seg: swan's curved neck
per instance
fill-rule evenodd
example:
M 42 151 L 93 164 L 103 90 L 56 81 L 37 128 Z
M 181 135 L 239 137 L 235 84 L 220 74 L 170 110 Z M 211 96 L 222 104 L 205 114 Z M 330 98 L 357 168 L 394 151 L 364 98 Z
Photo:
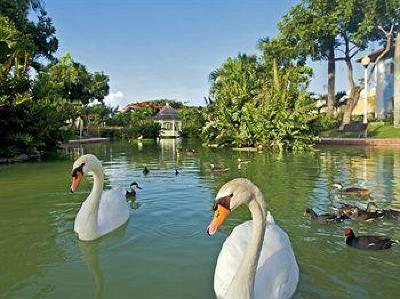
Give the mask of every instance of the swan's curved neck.
M 102 195 L 104 182 L 104 175 L 103 171 L 101 167 L 97 167 L 92 169 L 94 180 L 92 190 L 88 197 L 86 201 L 86 214 L 87 224 L 86 230 L 91 234 L 97 234 L 97 227 L 98 213 L 100 201 Z
M 234 277 L 230 286 L 227 298 L 231 298 L 246 299 L 253 298 L 255 277 L 256 275 L 258 261 L 261 251 L 264 239 L 266 219 L 264 198 L 258 188 L 254 187 L 255 189 L 253 193 L 253 200 L 249 201 L 248 207 L 251 213 L 253 221 L 252 230 L 252 236 L 241 263 L 238 271 Z

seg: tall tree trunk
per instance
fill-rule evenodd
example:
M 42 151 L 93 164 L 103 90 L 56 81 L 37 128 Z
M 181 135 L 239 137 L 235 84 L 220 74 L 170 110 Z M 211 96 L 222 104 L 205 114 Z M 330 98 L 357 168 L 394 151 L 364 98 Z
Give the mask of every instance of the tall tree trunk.
M 279 69 L 278 66 L 278 60 L 275 58 L 273 58 L 273 76 L 274 86 L 276 90 L 279 90 L 280 88 Z
M 351 116 L 354 108 L 358 102 L 360 95 L 360 91 L 361 91 L 360 87 L 356 85 L 353 76 L 353 67 L 350 56 L 346 56 L 345 63 L 346 61 L 347 71 L 347 79 L 351 89 L 350 94 L 350 96 L 345 107 L 344 113 L 341 125 L 339 129 L 342 130 L 347 123 L 348 125 L 351 121 Z
M 327 111 L 329 115 L 333 115 L 334 113 L 334 108 L 336 103 L 335 88 L 335 56 L 334 47 L 332 46 L 328 51 L 328 86 L 327 107 Z
M 395 69 L 394 70 L 394 109 L 393 113 L 394 123 L 394 127 L 399 128 L 400 126 L 400 33 L 397 33 L 397 37 L 395 45 L 394 64 Z

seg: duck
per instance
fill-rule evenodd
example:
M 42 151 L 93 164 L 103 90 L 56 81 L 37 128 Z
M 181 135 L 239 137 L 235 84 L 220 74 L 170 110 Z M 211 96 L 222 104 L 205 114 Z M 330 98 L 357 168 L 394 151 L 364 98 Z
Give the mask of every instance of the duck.
M 376 206 L 376 204 L 372 202 L 369 202 L 365 210 L 358 207 L 347 204 L 342 204 L 342 207 L 337 209 L 340 216 L 345 216 L 353 220 L 360 220 L 371 221 L 380 218 L 384 217 L 384 211 L 380 210 L 371 211 L 370 207 L 372 206 Z
M 147 176 L 148 175 L 150 171 L 147 167 L 148 166 L 144 166 L 143 173 L 144 176 Z
M 241 160 L 239 157 L 237 160 L 239 164 L 247 164 L 251 162 L 250 160 Z
M 372 206 L 374 207 L 374 209 L 383 214 L 383 217 L 391 219 L 400 219 L 400 211 L 392 209 L 379 209 L 375 202 L 370 202 L 369 204 L 368 202 L 367 210 L 369 210 L 369 207 Z
M 242 160 L 239 158 L 237 159 L 238 163 L 238 169 L 241 169 L 242 166 L 245 165 L 249 164 L 251 161 L 249 160 Z
M 227 168 L 215 166 L 215 164 L 211 163 L 210 163 L 210 171 L 215 173 L 219 173 L 228 171 L 231 169 Z
M 187 155 L 192 155 L 196 154 L 196 150 L 192 148 L 191 149 L 187 149 L 186 152 Z
M 351 246 L 359 249 L 378 250 L 382 250 L 391 248 L 393 244 L 397 243 L 397 241 L 392 240 L 389 238 L 385 236 L 360 236 L 356 237 L 352 229 L 350 228 L 345 228 L 344 233 L 345 237 L 345 241 L 348 246 Z
M 398 219 L 400 219 L 400 211 L 391 209 L 387 210 L 383 209 L 382 211 L 384 215 L 385 218 Z
M 138 136 L 137 140 L 138 139 L 139 140 L 143 139 L 143 136 L 142 135 Z
M 307 208 L 304 213 L 304 216 L 311 216 L 311 219 L 316 222 L 323 224 L 341 223 L 342 222 L 346 219 L 350 219 L 346 216 L 339 216 L 335 214 L 327 214 L 317 215 L 315 211 L 313 209 Z
M 366 188 L 354 186 L 350 187 L 343 187 L 343 185 L 339 183 L 334 183 L 332 186 L 338 189 L 338 192 L 343 195 L 356 196 L 366 197 L 370 195 L 370 193 L 368 189 Z
M 175 175 L 178 176 L 179 174 L 179 172 L 177 168 L 175 168 Z
M 74 162 L 72 172 L 72 181 L 70 189 L 71 193 L 75 192 L 84 176 L 89 173 L 93 174 L 94 181 L 91 193 L 82 204 L 76 216 L 74 223 L 74 230 L 78 235 L 79 240 L 84 241 L 90 241 L 95 240 L 115 230 L 129 220 L 129 205 L 126 200 L 125 195 L 120 189 L 103 190 L 104 182 L 104 171 L 101 163 L 95 155 L 89 154 L 81 156 Z
M 136 197 L 136 193 L 135 186 L 138 189 L 142 189 L 137 183 L 137 181 L 136 183 L 135 181 L 130 184 L 130 190 L 127 190 L 125 194 L 125 197 L 128 198 L 132 198 Z M 132 188 L 133 187 L 135 188 Z
M 270 212 L 266 211 L 264 198 L 258 187 L 246 178 L 236 178 L 223 185 L 216 196 L 214 204 L 214 216 L 207 230 L 208 235 L 213 236 L 232 211 L 243 205 L 249 209 L 253 218 L 235 227 L 224 243 L 218 257 L 214 277 L 214 288 L 217 298 L 224 299 L 233 299 L 246 298 L 259 299 L 272 298 L 277 299 L 290 298 L 296 290 L 299 278 L 299 268 L 287 233 L 276 224 Z

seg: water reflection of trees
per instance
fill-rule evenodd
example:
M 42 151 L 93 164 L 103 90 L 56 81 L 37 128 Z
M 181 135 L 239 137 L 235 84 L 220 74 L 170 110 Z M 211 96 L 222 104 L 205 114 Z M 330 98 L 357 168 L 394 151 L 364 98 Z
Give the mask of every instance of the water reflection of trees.
M 356 147 L 339 147 L 335 148 L 321 148 L 319 158 L 320 158 L 321 172 L 320 181 L 326 184 L 329 190 L 334 182 L 339 182 L 346 186 L 356 185 L 357 186 L 364 186 L 370 189 L 371 193 L 371 199 L 384 206 L 390 206 L 396 208 L 400 208 L 400 188 L 399 184 L 400 172 L 400 153 L 394 148 L 384 148 L 380 147 L 376 148 Z

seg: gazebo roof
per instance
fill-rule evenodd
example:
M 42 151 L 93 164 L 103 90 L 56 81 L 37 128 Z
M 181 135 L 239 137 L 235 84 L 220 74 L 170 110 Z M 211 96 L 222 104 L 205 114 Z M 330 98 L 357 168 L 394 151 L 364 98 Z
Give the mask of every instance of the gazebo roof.
M 178 118 L 175 109 L 172 107 L 167 103 L 158 113 L 156 116 L 156 119 L 159 120 L 177 120 Z

